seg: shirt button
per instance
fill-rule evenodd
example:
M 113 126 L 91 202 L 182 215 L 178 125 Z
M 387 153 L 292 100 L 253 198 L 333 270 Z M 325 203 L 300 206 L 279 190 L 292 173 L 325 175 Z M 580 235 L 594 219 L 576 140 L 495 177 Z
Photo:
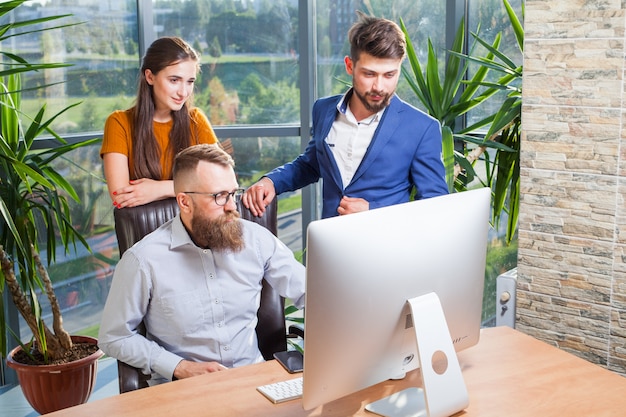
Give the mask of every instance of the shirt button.
M 215 304 L 219 304 L 220 302 L 220 300 L 219 299 L 215 299 L 214 303 L 215 301 Z
M 223 349 L 224 351 L 228 351 L 230 350 L 230 346 L 228 345 L 224 346 Z

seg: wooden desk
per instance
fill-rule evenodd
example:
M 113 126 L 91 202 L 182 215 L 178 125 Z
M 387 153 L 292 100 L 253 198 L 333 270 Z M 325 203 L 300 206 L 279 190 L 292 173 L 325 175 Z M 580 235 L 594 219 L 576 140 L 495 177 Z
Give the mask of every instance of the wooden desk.
M 455 416 L 506 417 L 525 416 L 626 416 L 626 379 L 620 376 L 507 327 L 483 329 L 479 344 L 460 353 L 459 358 L 470 397 L 470 407 Z M 50 414 L 55 417 L 140 416 L 287 416 L 291 417 L 306 416 L 375 416 L 362 409 L 366 404 L 409 386 L 422 384 L 419 371 L 411 372 L 403 381 L 388 381 L 311 411 L 303 411 L 300 400 L 274 405 L 255 390 L 257 386 L 291 378 L 276 361 L 264 363 L 174 382 L 92 402 Z

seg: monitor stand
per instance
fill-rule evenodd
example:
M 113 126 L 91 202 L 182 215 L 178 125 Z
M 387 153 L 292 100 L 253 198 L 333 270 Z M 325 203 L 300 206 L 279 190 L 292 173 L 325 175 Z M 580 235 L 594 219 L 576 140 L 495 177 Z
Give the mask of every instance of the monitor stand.
M 367 405 L 365 410 L 387 417 L 448 417 L 466 408 L 470 404 L 467 391 L 439 298 L 434 292 L 425 295 L 413 298 L 408 300 L 412 314 L 423 385 L 423 389 L 415 387 L 406 389 L 390 396 Z

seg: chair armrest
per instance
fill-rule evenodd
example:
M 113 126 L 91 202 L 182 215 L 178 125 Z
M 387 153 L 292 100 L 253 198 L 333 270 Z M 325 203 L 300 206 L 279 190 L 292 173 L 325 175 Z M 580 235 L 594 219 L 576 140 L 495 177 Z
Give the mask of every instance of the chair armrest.
M 304 332 L 305 334 L 304 325 L 302 324 L 293 324 L 289 326 L 288 331 L 288 336 L 291 337 L 300 337 L 304 340 Z
M 147 387 L 148 385 L 147 381 L 150 379 L 150 375 L 144 375 L 141 370 L 118 360 L 117 362 L 118 368 L 118 381 L 120 393 L 123 393 Z

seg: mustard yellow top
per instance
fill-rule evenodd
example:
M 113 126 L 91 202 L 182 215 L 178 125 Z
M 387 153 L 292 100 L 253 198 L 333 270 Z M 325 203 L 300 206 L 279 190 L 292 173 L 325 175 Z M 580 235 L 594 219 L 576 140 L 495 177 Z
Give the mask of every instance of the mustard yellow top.
M 119 153 L 127 156 L 129 163 L 129 171 L 131 174 L 131 179 L 134 166 L 132 152 L 131 123 L 132 118 L 129 110 L 119 110 L 114 112 L 107 118 L 104 129 L 103 141 L 100 152 L 101 157 L 107 153 Z M 191 144 L 201 144 L 206 143 L 211 144 L 219 142 L 205 114 L 199 108 L 192 108 L 189 113 L 193 132 L 198 132 L 191 140 Z M 153 130 L 161 152 L 162 176 L 161 180 L 171 179 L 173 162 L 173 158 L 168 158 L 165 151 L 169 142 L 169 134 L 173 124 L 173 120 L 165 123 L 157 122 L 153 122 Z M 193 128 L 194 124 L 198 129 Z

